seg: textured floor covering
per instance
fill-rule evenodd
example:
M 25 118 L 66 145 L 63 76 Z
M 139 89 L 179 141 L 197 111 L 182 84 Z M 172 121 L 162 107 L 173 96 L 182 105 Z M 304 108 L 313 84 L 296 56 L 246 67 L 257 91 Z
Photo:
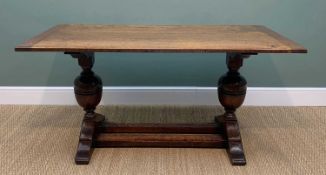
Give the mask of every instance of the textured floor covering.
M 226 152 L 222 149 L 193 149 L 163 148 L 109 148 L 95 149 L 90 164 L 86 166 L 78 166 L 74 164 L 74 158 L 83 112 L 79 107 L 51 106 L 28 106 L 0 105 L 0 174 L 43 174 L 90 174 L 107 174 L 114 175 L 118 174 L 161 175 L 178 175 L 255 174 L 297 174 L 301 175 L 311 174 L 322 175 L 326 174 L 326 107 L 243 107 L 237 112 L 241 130 L 247 161 L 247 165 L 242 167 L 234 167 L 230 165 Z M 214 107 L 134 107 L 112 106 L 110 107 L 100 107 L 97 111 L 107 116 L 111 121 L 132 122 L 192 122 L 211 121 L 214 115 L 222 113 L 222 109 Z

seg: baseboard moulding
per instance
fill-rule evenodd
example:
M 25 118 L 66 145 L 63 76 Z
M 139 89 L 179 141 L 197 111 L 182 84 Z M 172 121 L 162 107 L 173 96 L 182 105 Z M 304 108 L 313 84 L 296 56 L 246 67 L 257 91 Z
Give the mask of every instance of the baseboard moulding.
M 101 105 L 214 105 L 219 104 L 217 96 L 217 87 L 104 87 Z M 326 88 L 299 88 L 277 87 L 248 87 L 244 106 L 326 106 Z M 19 104 L 42 105 L 77 105 L 77 103 L 74 96 L 73 87 L 16 87 L 2 86 L 0 89 L 0 104 Z

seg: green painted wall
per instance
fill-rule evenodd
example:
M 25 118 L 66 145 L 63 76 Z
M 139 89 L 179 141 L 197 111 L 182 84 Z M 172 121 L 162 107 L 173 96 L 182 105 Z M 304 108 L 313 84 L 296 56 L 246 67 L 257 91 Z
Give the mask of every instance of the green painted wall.
M 326 60 L 324 56 L 326 49 L 326 0 L 320 0 L 230 0 L 92 0 L 30 0 L 26 1 L 12 0 L 0 0 L 0 86 L 71 86 L 74 79 L 80 70 L 75 60 L 61 53 L 22 53 L 14 52 L 14 46 L 54 25 L 62 23 L 128 24 L 255 24 L 264 25 L 300 43 L 309 49 L 309 54 L 261 54 L 245 61 L 244 67 L 241 71 L 248 81 L 250 86 L 261 87 L 267 86 L 272 87 L 326 87 Z M 224 54 L 178 54 L 172 53 L 168 54 L 114 53 L 98 53 L 94 69 L 102 78 L 105 86 L 215 86 L 218 77 L 226 71 Z

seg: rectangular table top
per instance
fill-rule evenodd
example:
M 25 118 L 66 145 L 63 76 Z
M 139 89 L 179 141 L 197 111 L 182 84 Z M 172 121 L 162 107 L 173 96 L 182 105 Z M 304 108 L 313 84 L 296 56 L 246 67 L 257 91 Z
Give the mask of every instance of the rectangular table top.
M 71 24 L 65 24 L 63 25 L 58 25 L 46 31 L 19 45 L 14 49 L 17 51 L 49 51 L 72 52 L 226 52 L 249 53 L 306 53 L 307 51 L 304 47 L 263 26 L 251 25 L 93 25 Z

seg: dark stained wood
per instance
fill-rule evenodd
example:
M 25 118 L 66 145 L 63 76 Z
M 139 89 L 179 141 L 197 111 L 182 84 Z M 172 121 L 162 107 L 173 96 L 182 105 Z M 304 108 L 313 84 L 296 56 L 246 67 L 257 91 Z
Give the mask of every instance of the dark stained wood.
M 74 90 L 76 99 L 79 105 L 85 109 L 85 115 L 82 124 L 81 129 L 77 151 L 75 158 L 76 164 L 88 164 L 90 160 L 92 153 L 92 148 L 94 143 L 94 139 L 98 134 L 98 127 L 104 120 L 106 118 L 102 115 L 94 112 L 101 99 L 102 95 L 102 83 L 100 78 L 93 73 L 92 69 L 94 62 L 94 53 L 70 53 L 73 57 L 78 59 L 78 63 L 82 68 L 82 72 L 75 80 L 74 85 Z
M 220 148 L 225 147 L 225 140 L 221 135 L 215 134 L 157 134 L 159 133 L 152 134 L 144 133 L 140 134 L 134 133 L 110 133 L 106 134 L 102 134 L 97 137 L 96 142 L 96 147 L 190 147 L 213 148 Z
M 93 150 L 92 148 L 94 144 L 94 140 L 97 136 L 99 134 L 98 130 L 98 126 L 103 120 L 104 122 L 104 116 L 99 114 L 93 113 L 86 113 L 82 123 L 81 128 L 79 140 L 76 154 L 75 159 L 76 164 L 88 164 L 90 160 Z
M 93 138 L 93 137 L 95 133 L 95 123 L 90 120 L 85 120 L 82 122 L 80 134 L 79 141 L 75 158 L 75 162 L 78 164 L 88 164 L 90 160 L 92 152 Z
M 82 106 L 87 113 L 93 113 L 96 107 L 99 103 L 101 101 L 102 93 L 102 82 L 100 77 L 98 76 L 91 70 L 93 66 L 94 62 L 94 53 L 73 53 L 72 56 L 78 59 L 78 64 L 82 67 L 82 71 L 80 75 L 75 79 L 74 84 L 74 90 L 77 101 L 80 106 Z
M 282 36 L 263 26 L 251 25 L 92 25 L 68 24 L 66 25 L 58 25 L 39 35 L 19 45 L 14 49 L 17 51 L 49 51 L 72 52 L 225 52 L 248 53 L 306 53 L 307 51 L 304 47 Z
M 226 138 L 227 142 L 227 151 L 232 165 L 245 165 L 246 161 L 245 157 L 239 128 L 235 113 L 236 109 L 241 106 L 245 98 L 247 86 L 246 87 L 247 83 L 244 77 L 242 77 L 238 71 L 243 63 L 243 59 L 248 57 L 250 55 L 236 54 L 227 54 L 226 62 L 228 68 L 228 72 L 219 79 L 218 86 L 218 94 L 219 100 L 225 110 L 225 114 L 216 118 L 216 122 L 224 123 L 224 134 Z
M 101 128 L 101 132 L 106 133 L 174 133 L 195 134 L 209 134 L 222 133 L 222 128 L 219 124 L 215 123 L 190 124 L 180 123 L 179 124 L 173 123 L 168 124 L 152 123 L 141 123 L 137 124 L 133 123 L 128 124 L 124 123 L 114 123 L 106 122 L 102 124 Z
M 68 52 L 71 56 L 78 59 L 78 63 L 82 68 L 82 73 L 75 80 L 75 87 L 74 85 L 76 99 L 79 105 L 83 107 L 86 113 L 82 124 L 80 136 L 75 159 L 76 164 L 88 164 L 94 147 L 179 147 L 226 148 L 232 165 L 245 165 L 246 163 L 238 124 L 236 119 L 235 112 L 236 108 L 240 107 L 244 100 L 246 92 L 246 80 L 239 74 L 238 70 L 242 65 L 243 59 L 254 53 L 227 53 L 227 65 L 229 70 L 225 75 L 220 78 L 218 85 L 218 93 L 219 99 L 225 110 L 225 114 L 216 118 L 216 123 L 196 124 L 158 124 L 154 123 L 136 124 L 120 124 L 108 122 L 104 122 L 104 116 L 95 112 L 96 107 L 99 103 L 102 95 L 102 83 L 100 77 L 96 76 L 92 70 L 95 59 L 92 52 L 79 53 L 73 52 Z
M 231 160 L 232 165 L 245 165 L 246 163 L 246 159 L 244 153 L 244 151 L 241 138 L 239 126 L 235 114 L 227 113 L 224 117 L 225 128 L 225 132 L 227 139 L 227 152 L 229 156 L 230 162 Z
M 244 57 L 248 57 L 248 55 L 236 54 L 227 54 L 227 56 L 226 60 L 229 71 L 219 79 L 218 86 L 218 95 L 220 103 L 222 104 L 227 112 L 234 112 L 237 108 L 241 106 L 244 100 L 246 93 L 247 86 L 246 85 L 247 83 L 244 77 L 242 77 L 238 71 L 242 65 Z

